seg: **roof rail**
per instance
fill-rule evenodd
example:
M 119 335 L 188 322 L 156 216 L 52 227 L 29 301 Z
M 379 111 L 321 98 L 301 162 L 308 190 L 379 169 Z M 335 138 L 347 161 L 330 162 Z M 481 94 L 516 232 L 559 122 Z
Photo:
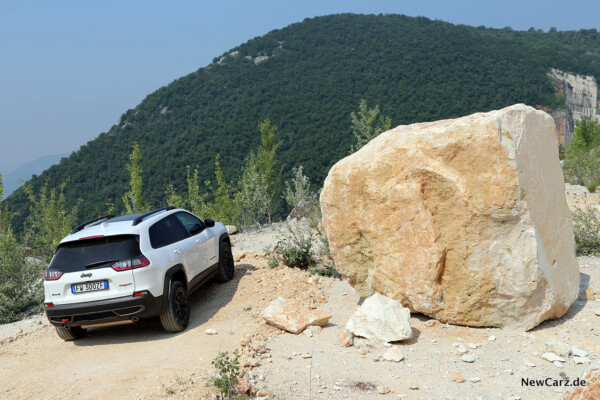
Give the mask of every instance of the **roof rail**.
M 143 220 L 152 215 L 162 211 L 167 211 L 175 209 L 177 207 L 171 206 L 167 206 L 169 207 L 164 207 L 149 211 L 141 215 L 134 220 L 132 225 L 135 226 L 142 222 Z
M 115 217 L 113 216 L 115 215 L 104 215 L 106 216 L 99 217 L 86 222 L 75 227 L 71 233 L 72 234 L 76 233 L 80 231 L 86 227 L 86 226 L 91 224 L 105 219 L 107 220 Z

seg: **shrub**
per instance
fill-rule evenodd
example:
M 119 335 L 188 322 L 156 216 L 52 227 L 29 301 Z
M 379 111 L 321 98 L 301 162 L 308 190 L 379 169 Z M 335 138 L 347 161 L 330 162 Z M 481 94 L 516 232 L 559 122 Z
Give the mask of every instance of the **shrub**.
M 39 309 L 43 300 L 43 293 L 41 281 L 41 272 L 45 264 L 39 261 L 27 262 L 24 249 L 17 240 L 9 226 L 2 226 L 0 230 L 0 281 L 0 323 L 8 323 L 17 320 L 33 308 Z
M 273 268 L 282 263 L 288 267 L 293 268 L 307 269 L 316 264 L 313 254 L 313 236 L 311 230 L 304 226 L 299 225 L 295 227 L 285 223 L 287 232 L 279 238 L 274 247 L 268 254 L 269 260 L 269 265 Z
M 231 396 L 237 394 L 234 387 L 238 382 L 238 377 L 240 373 L 239 360 L 239 356 L 234 353 L 234 357 L 230 357 L 228 352 L 219 352 L 219 354 L 211 363 L 217 371 L 217 376 L 210 378 L 205 385 L 210 386 L 214 386 L 227 398 L 231 398 Z
M 573 213 L 574 231 L 576 246 L 576 251 L 577 255 L 596 255 L 600 254 L 600 218 L 597 213 L 593 208 L 589 208 L 585 209 L 578 209 Z

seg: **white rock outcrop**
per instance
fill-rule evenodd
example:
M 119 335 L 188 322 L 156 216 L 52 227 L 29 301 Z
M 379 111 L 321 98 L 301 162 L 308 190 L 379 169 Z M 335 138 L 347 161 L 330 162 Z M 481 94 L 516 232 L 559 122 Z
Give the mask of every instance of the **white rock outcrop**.
M 561 317 L 577 297 L 579 286 L 579 267 L 575 256 L 571 214 L 566 205 L 563 176 L 558 157 L 558 146 L 553 119 L 545 113 L 524 105 L 516 105 L 498 111 L 480 113 L 457 119 L 401 126 L 380 135 L 358 151 L 335 164 L 329 172 L 320 197 L 324 225 L 338 271 L 365 297 L 376 292 L 397 300 L 406 307 L 444 322 L 473 326 L 494 326 L 529 330 L 545 320 Z
M 356 312 L 351 316 L 346 325 L 346 329 L 354 334 L 371 340 L 378 340 L 384 342 L 393 342 L 408 339 L 412 337 L 412 329 L 410 326 L 410 310 L 404 307 L 397 301 L 375 293 L 374 295 L 365 300 Z

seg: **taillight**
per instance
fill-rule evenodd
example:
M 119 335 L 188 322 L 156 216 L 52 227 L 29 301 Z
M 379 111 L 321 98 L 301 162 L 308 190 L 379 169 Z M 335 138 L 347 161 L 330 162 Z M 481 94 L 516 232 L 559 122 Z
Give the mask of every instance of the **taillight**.
M 148 294 L 148 291 L 141 291 L 137 292 L 134 292 L 133 297 L 137 297 Z
M 79 240 L 84 240 L 96 238 L 104 237 L 104 235 L 93 235 L 95 236 L 91 236 L 79 238 Z
M 63 274 L 64 273 L 56 270 L 51 270 L 47 269 L 43 271 L 43 279 L 46 280 L 58 280 Z
M 149 260 L 144 256 L 132 259 L 120 261 L 113 264 L 110 266 L 116 271 L 122 271 L 134 269 L 146 266 L 150 264 Z
M 45 307 L 48 308 L 52 308 L 54 307 L 53 303 L 44 303 Z

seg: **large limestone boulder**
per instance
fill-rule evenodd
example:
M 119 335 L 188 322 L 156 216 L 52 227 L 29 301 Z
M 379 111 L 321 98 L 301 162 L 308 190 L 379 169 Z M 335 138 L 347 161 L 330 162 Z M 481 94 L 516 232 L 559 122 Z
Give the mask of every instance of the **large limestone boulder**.
M 575 257 L 571 215 L 566 203 L 554 123 L 550 116 L 525 105 L 516 105 L 497 111 L 476 114 L 462 118 L 398 127 L 380 135 L 357 152 L 336 163 L 328 173 L 320 199 L 324 224 L 337 268 L 364 297 L 376 292 L 395 299 L 411 309 L 446 322 L 465 325 L 507 327 L 528 330 L 545 320 L 562 316 L 577 297 L 579 283 L 579 267 Z

